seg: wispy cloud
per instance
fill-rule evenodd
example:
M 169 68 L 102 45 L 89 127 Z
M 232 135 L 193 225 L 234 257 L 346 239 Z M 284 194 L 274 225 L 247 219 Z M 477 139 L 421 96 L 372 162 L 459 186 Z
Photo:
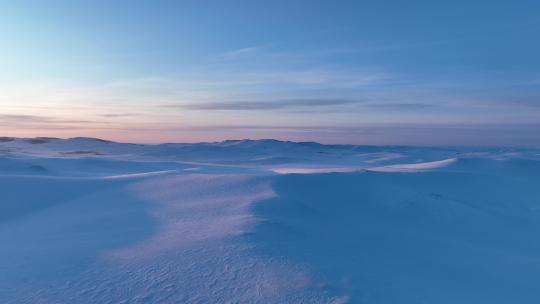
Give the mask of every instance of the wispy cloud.
M 335 106 L 360 103 L 365 101 L 358 99 L 330 99 L 317 98 L 313 99 L 291 99 L 283 100 L 261 101 L 238 101 L 216 102 L 181 104 L 174 104 L 164 105 L 164 107 L 181 108 L 195 110 L 275 110 L 291 108 L 302 108 Z
M 540 106 L 540 97 L 538 98 L 529 98 L 531 99 L 524 98 L 515 100 L 515 102 L 516 104 L 528 107 L 535 108 L 539 108 Z
M 104 122 L 89 120 L 76 120 L 45 116 L 29 115 L 7 114 L 0 114 L 0 123 L 11 123 L 9 124 L 18 123 L 43 123 L 66 124 L 89 124 L 102 123 Z
M 174 79 L 169 79 L 169 82 L 178 86 L 190 86 L 191 89 L 196 88 L 221 88 L 226 87 L 230 89 L 235 89 L 248 87 L 259 86 L 258 89 L 263 89 L 268 90 L 278 86 L 296 86 L 297 88 L 315 86 L 319 89 L 332 88 L 347 89 L 351 89 L 380 84 L 393 80 L 395 76 L 383 70 L 369 69 L 360 71 L 326 68 L 305 68 L 303 69 L 291 69 L 287 70 L 269 69 L 264 69 L 253 71 L 248 71 L 229 69 L 216 69 L 212 71 L 196 71 L 182 75 Z
M 224 58 L 232 58 L 245 55 L 253 54 L 267 49 L 275 45 L 275 43 L 266 43 L 268 44 L 263 44 L 252 46 L 240 48 L 222 53 L 217 57 Z
M 372 104 L 367 104 L 363 106 L 365 107 L 375 109 L 394 111 L 409 110 L 418 110 L 432 108 L 440 106 L 435 104 L 417 103 L 374 103 Z
M 99 116 L 107 118 L 117 118 L 132 117 L 139 116 L 138 114 L 130 113 L 105 113 L 103 114 L 99 114 Z

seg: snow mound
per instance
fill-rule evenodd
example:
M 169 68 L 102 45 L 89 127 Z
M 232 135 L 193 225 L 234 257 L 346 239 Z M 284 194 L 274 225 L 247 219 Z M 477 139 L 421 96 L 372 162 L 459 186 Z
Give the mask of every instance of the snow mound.
M 454 163 L 458 160 L 456 158 L 448 159 L 437 161 L 418 163 L 406 164 L 398 164 L 379 167 L 369 168 L 370 171 L 383 172 L 416 172 L 436 169 L 444 167 Z
M 46 137 L 30 139 L 0 137 L 0 303 L 384 303 L 538 303 L 540 286 L 540 189 L 540 152 L 533 149 L 479 148 L 383 147 L 286 142 L 274 140 L 237 140 L 212 143 L 145 145 L 125 144 L 90 138 L 55 139 Z
M 274 184 L 276 197 L 256 204 L 253 209 L 260 223 L 248 237 L 256 246 L 256 252 L 262 256 L 279 257 L 304 265 L 311 270 L 310 277 L 324 281 L 334 296 L 346 296 L 351 303 L 535 303 L 539 300 L 540 256 L 540 191 L 537 185 L 540 174 L 532 160 L 529 167 L 523 167 L 523 175 L 534 174 L 535 178 L 523 179 L 494 172 L 444 169 L 407 174 L 383 174 L 376 172 L 297 175 L 278 175 Z M 490 161 L 503 167 L 513 165 Z
M 311 174 L 322 173 L 343 172 L 351 172 L 358 171 L 358 169 L 345 167 L 339 168 L 326 167 L 320 168 L 295 168 L 282 167 L 278 168 L 274 168 L 270 170 L 272 171 L 281 174 Z

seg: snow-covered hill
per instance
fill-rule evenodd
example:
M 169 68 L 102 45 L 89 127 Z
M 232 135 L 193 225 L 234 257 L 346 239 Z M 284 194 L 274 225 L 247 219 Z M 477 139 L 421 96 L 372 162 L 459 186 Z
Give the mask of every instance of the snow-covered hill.
M 540 173 L 540 151 L 535 149 L 481 148 L 381 147 L 286 142 L 271 140 L 233 140 L 213 143 L 142 145 L 118 143 L 90 138 L 57 139 L 53 138 L 0 138 L 0 302 L 5 303 L 537 303 L 540 299 Z

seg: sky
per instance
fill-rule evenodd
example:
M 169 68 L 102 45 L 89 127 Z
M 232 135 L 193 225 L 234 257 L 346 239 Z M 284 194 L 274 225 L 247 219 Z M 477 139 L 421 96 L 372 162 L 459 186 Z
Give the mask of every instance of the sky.
M 217 141 L 226 139 L 263 138 L 330 143 L 393 145 L 455 145 L 540 146 L 540 2 L 515 0 L 395 1 L 302 1 L 159 1 L 110 1 L 0 0 L 0 136 L 32 137 L 37 136 L 62 137 L 88 136 L 120 141 L 146 143 Z

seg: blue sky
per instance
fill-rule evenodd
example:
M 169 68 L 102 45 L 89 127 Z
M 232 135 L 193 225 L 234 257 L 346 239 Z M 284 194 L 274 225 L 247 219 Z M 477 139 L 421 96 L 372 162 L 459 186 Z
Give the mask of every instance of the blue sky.
M 5 136 L 94 136 L 132 142 L 209 141 L 231 138 L 273 138 L 295 140 L 313 140 L 332 143 L 440 145 L 540 145 L 540 21 L 538 17 L 540 3 L 533 1 L 78 1 L 0 1 L 0 124 Z

